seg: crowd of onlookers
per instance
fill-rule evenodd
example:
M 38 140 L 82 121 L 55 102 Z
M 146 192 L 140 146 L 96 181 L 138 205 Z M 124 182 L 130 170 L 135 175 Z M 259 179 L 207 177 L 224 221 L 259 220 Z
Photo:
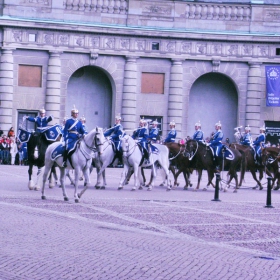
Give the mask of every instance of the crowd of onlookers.
M 14 130 L 12 126 L 7 133 L 6 135 L 3 130 L 0 128 L 0 164 L 17 165 L 25 165 L 27 162 L 27 144 L 25 143 L 21 143 L 17 138 L 14 131 Z

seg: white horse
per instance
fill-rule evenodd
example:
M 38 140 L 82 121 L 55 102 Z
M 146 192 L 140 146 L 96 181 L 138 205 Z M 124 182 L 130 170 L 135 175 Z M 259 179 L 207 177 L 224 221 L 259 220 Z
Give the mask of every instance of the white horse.
M 123 170 L 118 190 L 123 189 L 123 187 L 126 182 L 129 169 L 133 168 L 134 172 L 134 187 L 131 189 L 135 191 L 138 186 L 139 180 L 141 181 L 139 189 L 142 189 L 142 181 L 143 179 L 141 175 L 140 176 L 141 167 L 147 167 L 152 166 L 151 173 L 152 171 L 152 177 L 151 181 L 148 186 L 148 190 L 152 190 L 156 176 L 156 171 L 155 164 L 159 164 L 163 170 L 165 174 L 165 183 L 169 190 L 171 187 L 169 181 L 169 152 L 168 148 L 164 145 L 158 144 L 152 144 L 158 149 L 158 153 L 150 153 L 150 160 L 148 163 L 142 160 L 142 153 L 139 146 L 131 136 L 125 135 L 121 140 L 121 144 L 123 152 L 124 172 Z
M 79 202 L 79 199 L 86 190 L 90 182 L 89 177 L 89 169 L 92 163 L 93 153 L 97 151 L 102 154 L 104 138 L 103 129 L 96 127 L 81 139 L 77 145 L 76 149 L 71 156 L 71 163 L 67 160 L 67 169 L 74 169 L 75 175 L 75 189 L 74 194 L 75 202 Z M 50 145 L 47 149 L 45 157 L 45 169 L 43 177 L 42 199 L 46 199 L 44 192 L 46 180 L 52 166 L 56 163 L 60 169 L 60 181 L 65 201 L 68 201 L 68 197 L 66 193 L 64 179 L 65 181 L 65 168 L 62 167 L 63 159 L 61 154 L 57 156 L 56 155 L 57 150 L 62 143 L 57 142 Z M 78 184 L 81 171 L 82 171 L 85 179 L 84 186 L 83 190 L 78 194 L 77 192 L 78 188 Z

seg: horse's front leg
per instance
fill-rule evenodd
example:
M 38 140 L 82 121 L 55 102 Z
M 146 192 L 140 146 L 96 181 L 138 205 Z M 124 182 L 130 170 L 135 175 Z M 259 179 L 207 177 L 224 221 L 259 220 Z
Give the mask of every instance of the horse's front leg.
M 45 166 L 41 166 L 43 167 L 38 167 L 37 176 L 36 184 L 35 185 L 34 190 L 38 190 L 36 191 L 40 190 L 41 187 L 43 182 L 43 175 L 45 168 Z
M 138 164 L 134 164 L 134 187 L 130 190 L 135 191 L 138 187 L 138 181 L 139 169 Z
M 78 196 L 80 199 L 83 194 L 87 189 L 90 183 L 89 172 L 89 168 L 85 168 L 83 171 L 83 175 L 85 179 L 84 186 L 83 190 L 78 194 Z
M 122 190 L 127 181 L 128 174 L 129 168 L 130 167 L 126 164 L 124 164 L 124 168 L 121 174 L 121 178 L 119 184 L 118 190 Z
M 34 183 L 32 179 L 32 173 L 33 165 L 31 164 L 29 164 L 28 172 L 29 178 L 28 186 L 29 190 L 33 190 L 34 188 Z
M 74 199 L 77 204 L 79 201 L 78 190 L 79 178 L 80 172 L 80 168 L 78 167 L 76 168 L 75 168 L 74 172 L 75 176 L 74 183 L 75 181 L 74 190 Z
M 69 171 L 67 168 L 67 170 L 64 168 L 60 168 L 60 184 L 62 189 L 64 200 L 64 201 L 68 201 L 69 199 L 66 192 L 65 185 L 65 172 L 68 172 L 69 175 Z

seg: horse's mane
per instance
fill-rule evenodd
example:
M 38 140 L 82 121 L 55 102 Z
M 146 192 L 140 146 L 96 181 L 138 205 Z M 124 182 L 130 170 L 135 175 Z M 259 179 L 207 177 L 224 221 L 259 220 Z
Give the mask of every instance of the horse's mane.
M 269 152 L 268 153 L 278 154 L 277 155 L 280 153 L 280 149 L 276 147 L 266 147 L 262 150 Z

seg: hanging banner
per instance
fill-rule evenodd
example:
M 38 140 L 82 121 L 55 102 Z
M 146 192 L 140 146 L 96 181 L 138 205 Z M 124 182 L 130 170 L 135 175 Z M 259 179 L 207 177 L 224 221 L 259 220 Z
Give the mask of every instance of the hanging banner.
M 266 76 L 266 106 L 271 106 L 276 107 L 280 106 L 280 66 L 265 66 Z
M 265 121 L 266 135 L 266 141 L 268 141 L 272 144 L 270 145 L 275 145 L 280 144 L 280 121 Z

